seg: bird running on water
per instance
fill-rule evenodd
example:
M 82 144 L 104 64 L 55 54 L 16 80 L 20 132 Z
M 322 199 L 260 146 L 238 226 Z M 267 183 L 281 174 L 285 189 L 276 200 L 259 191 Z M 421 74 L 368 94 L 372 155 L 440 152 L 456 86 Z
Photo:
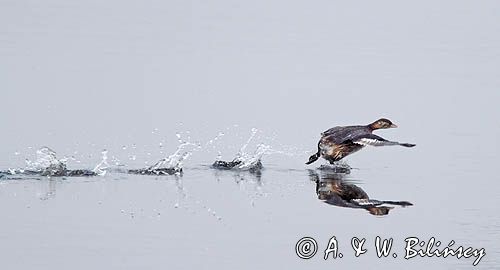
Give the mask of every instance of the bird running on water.
M 401 143 L 393 141 L 389 141 L 372 133 L 375 130 L 379 129 L 396 128 L 397 126 L 387 119 L 382 118 L 368 125 L 350 126 L 339 126 L 331 128 L 321 134 L 321 138 L 318 143 L 318 152 L 311 156 L 306 164 L 310 164 L 322 157 L 332 164 L 353 153 L 358 151 L 367 145 L 376 146 L 398 145 L 406 147 L 414 147 L 416 144 L 405 143 Z

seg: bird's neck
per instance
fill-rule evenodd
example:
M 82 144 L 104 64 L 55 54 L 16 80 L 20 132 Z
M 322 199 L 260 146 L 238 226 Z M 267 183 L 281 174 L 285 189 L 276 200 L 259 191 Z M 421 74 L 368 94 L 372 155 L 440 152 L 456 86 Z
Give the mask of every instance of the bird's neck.
M 373 131 L 379 129 L 379 128 L 376 124 L 376 122 L 375 122 L 373 123 L 372 123 L 368 125 L 367 124 L 367 128 L 371 131 Z

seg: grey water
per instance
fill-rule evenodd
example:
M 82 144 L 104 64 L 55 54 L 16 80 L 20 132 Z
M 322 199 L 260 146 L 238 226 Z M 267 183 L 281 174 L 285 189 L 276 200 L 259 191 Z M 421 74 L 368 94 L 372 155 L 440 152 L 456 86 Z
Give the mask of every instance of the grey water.
M 500 233 L 498 157 L 500 130 L 499 116 L 500 84 L 500 5 L 497 1 L 340 2 L 254 1 L 244 2 L 218 1 L 49 1 L 0 0 L 0 172 L 0 264 L 2 269 L 234 269 L 279 268 L 298 269 L 351 268 L 390 269 L 497 269 L 500 263 Z M 315 149 L 321 132 L 335 125 L 367 124 L 381 117 L 389 118 L 400 127 L 375 132 L 386 139 L 417 144 L 415 148 L 392 147 L 366 148 L 344 160 L 351 172 L 342 176 L 342 184 L 365 193 L 371 201 L 410 201 L 411 206 L 389 205 L 388 213 L 326 202 L 316 179 L 330 181 L 324 160 L 308 166 L 304 164 Z M 477 266 L 472 265 L 475 258 L 405 258 L 405 240 L 414 236 L 426 242 L 433 236 L 445 246 L 483 248 L 487 252 Z M 313 237 L 318 243 L 318 253 L 309 260 L 299 259 L 294 248 L 302 237 Z M 246 167 L 218 171 L 210 167 L 217 160 L 231 161 L 238 158 L 248 165 L 260 161 L 264 169 L 252 172 Z M 376 257 L 375 237 L 394 238 L 393 250 L 387 258 Z M 129 170 L 168 167 L 183 168 L 170 175 L 129 174 Z M 343 258 L 323 260 L 325 248 L 334 235 Z M 84 170 L 96 176 L 49 175 L 63 163 L 66 170 Z M 352 237 L 365 238 L 367 253 L 356 258 L 351 243 Z M 36 153 L 47 146 L 58 156 L 44 164 Z M 35 168 L 34 175 L 20 172 Z M 322 192 L 329 184 L 319 183 Z

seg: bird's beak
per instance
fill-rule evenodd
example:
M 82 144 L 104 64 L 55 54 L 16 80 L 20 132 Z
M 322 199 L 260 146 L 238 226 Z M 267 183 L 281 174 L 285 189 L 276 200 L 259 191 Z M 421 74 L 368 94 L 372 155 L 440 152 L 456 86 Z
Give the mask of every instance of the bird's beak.
M 396 128 L 399 127 L 395 124 L 391 124 L 390 128 Z

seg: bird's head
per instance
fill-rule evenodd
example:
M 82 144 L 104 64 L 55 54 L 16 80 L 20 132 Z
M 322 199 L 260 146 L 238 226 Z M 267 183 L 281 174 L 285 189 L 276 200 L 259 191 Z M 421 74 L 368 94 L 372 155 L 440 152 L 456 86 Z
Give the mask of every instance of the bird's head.
M 398 126 L 394 124 L 389 120 L 385 118 L 382 118 L 377 120 L 368 126 L 373 130 L 380 129 L 395 128 Z

